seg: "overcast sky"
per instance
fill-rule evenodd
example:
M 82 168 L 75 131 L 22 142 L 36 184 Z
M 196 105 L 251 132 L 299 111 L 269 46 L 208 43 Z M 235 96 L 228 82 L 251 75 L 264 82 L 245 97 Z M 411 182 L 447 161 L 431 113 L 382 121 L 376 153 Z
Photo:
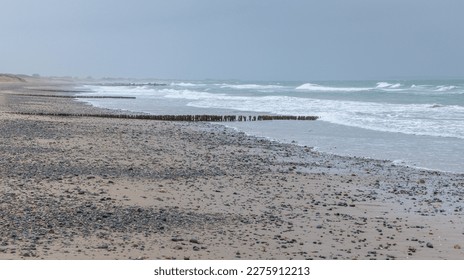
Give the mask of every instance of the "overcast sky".
M 0 4 L 0 72 L 48 75 L 110 77 L 201 79 L 286 80 L 321 80 L 434 77 L 464 77 L 464 0 L 163 0 L 2 0 Z

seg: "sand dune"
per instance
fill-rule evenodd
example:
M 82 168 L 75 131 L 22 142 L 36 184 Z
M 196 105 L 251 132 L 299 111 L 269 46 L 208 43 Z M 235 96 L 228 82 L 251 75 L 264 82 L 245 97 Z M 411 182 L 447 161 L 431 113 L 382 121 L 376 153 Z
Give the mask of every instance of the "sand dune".
M 23 78 L 17 75 L 9 74 L 0 74 L 0 82 L 25 82 L 27 81 Z

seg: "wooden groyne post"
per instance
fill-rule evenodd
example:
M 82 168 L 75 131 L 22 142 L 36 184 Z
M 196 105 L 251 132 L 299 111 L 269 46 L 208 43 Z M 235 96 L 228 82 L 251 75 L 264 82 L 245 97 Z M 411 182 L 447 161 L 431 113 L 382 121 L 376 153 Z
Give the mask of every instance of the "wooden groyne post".
M 59 112 L 55 113 L 37 112 L 9 112 L 15 114 L 25 115 L 48 116 L 71 117 L 89 117 L 108 118 L 131 119 L 153 120 L 164 121 L 200 122 L 240 122 L 259 121 L 282 120 L 296 120 L 303 121 L 316 120 L 320 117 L 314 116 L 302 116 L 280 115 L 256 115 L 250 116 L 238 115 L 157 115 L 135 114 L 88 114 L 84 113 L 80 114 Z

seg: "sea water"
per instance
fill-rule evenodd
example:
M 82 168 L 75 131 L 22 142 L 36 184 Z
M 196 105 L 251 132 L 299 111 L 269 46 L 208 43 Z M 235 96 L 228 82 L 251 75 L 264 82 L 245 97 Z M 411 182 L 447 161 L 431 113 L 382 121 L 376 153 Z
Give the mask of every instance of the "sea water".
M 312 115 L 321 117 L 316 121 L 277 121 L 224 123 L 226 125 L 255 136 L 266 137 L 279 141 L 313 147 L 319 151 L 337 154 L 390 160 L 396 163 L 429 169 L 464 173 L 464 80 L 351 81 L 309 82 L 255 82 L 206 80 L 202 81 L 163 81 L 163 86 L 151 84 L 117 85 L 89 85 L 84 87 L 95 95 L 132 96 L 137 99 L 79 99 L 95 106 L 155 114 L 213 114 L 217 115 L 244 114 L 254 115 L 259 114 L 294 115 L 302 116 Z

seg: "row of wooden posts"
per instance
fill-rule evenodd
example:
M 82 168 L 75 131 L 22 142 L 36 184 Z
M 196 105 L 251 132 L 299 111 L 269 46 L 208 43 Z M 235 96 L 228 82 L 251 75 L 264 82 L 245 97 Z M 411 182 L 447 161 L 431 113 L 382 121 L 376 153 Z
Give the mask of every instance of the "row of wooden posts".
M 253 116 L 233 115 L 151 115 L 129 114 L 85 114 L 63 113 L 54 113 L 32 112 L 15 112 L 15 114 L 28 115 L 50 116 L 71 117 L 90 117 L 109 118 L 132 119 L 157 120 L 162 121 L 176 121 L 199 122 L 203 121 L 208 122 L 233 122 L 237 121 L 241 122 L 248 121 L 257 121 L 280 120 L 317 120 L 318 116 L 301 116 L 279 115 L 257 115 Z
M 73 99 L 77 98 L 92 99 L 136 99 L 136 97 L 126 96 L 100 96 L 102 95 L 96 96 L 90 95 L 86 96 L 66 95 L 60 95 L 40 94 L 10 94 L 13 95 L 20 96 L 39 97 L 58 98 L 64 98 Z M 50 91 L 52 90 L 47 90 Z M 79 91 L 74 91 L 77 92 Z

